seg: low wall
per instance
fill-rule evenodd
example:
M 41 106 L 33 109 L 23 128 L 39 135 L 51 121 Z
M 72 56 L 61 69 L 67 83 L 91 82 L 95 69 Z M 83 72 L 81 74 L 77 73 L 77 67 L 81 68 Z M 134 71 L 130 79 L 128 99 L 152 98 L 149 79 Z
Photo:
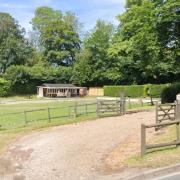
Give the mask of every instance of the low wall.
M 88 93 L 89 96 L 104 96 L 104 89 L 99 87 L 90 87 Z

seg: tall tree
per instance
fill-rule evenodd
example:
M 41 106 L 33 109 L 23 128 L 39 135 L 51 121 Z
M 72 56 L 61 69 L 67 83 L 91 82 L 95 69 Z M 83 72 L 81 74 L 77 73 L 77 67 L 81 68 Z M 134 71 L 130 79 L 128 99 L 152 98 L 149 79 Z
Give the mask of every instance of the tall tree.
M 10 65 L 25 64 L 28 58 L 29 58 L 32 51 L 32 48 L 24 38 L 24 29 L 21 28 L 12 16 L 7 13 L 0 13 L 0 73 L 4 73 L 5 71 Z
M 112 24 L 101 20 L 98 20 L 96 24 L 96 25 L 92 31 L 86 38 L 84 42 L 84 48 L 80 55 L 78 57 L 78 61 L 75 65 L 75 73 L 74 77 L 78 77 L 74 79 L 78 80 L 78 78 L 82 77 L 82 79 L 80 79 L 80 84 L 97 85 L 103 85 L 104 83 L 108 83 L 111 78 L 111 74 L 110 72 L 111 68 L 111 64 L 112 62 L 108 59 L 107 55 L 107 51 L 109 47 L 110 43 L 113 33 L 114 29 Z
M 58 65 L 68 66 L 73 64 L 75 60 L 75 54 L 79 51 L 80 47 L 80 39 L 79 35 L 77 31 L 78 21 L 74 14 L 70 13 L 66 13 L 64 16 L 61 11 L 57 11 L 52 9 L 53 8 L 45 7 L 41 7 L 36 10 L 35 15 L 35 16 L 32 20 L 33 28 L 34 30 L 39 32 L 40 36 L 40 44 L 42 47 L 44 56 L 46 57 L 49 62 L 53 64 Z
M 179 14 L 177 13 L 179 5 L 179 2 L 174 0 L 162 1 L 156 0 L 152 1 L 146 0 L 138 1 L 128 0 L 127 11 L 119 16 L 120 25 L 111 45 L 109 52 L 110 57 L 116 60 L 119 71 L 122 75 L 119 82 L 140 83 L 138 84 L 149 83 L 162 83 L 169 82 L 177 80 L 180 72 L 180 64 L 178 52 L 179 52 L 179 30 L 177 30 L 177 24 L 180 18 Z

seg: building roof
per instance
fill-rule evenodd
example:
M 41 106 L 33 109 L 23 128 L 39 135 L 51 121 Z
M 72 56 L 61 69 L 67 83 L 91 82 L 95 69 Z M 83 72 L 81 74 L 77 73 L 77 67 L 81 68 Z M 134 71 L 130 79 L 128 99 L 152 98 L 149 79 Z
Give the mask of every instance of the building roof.
M 73 85 L 74 84 L 54 84 L 44 83 L 42 86 L 53 88 L 60 88 L 63 87 L 61 88 L 68 87 L 70 88 L 71 86 L 72 88 L 77 86 Z
M 68 89 L 78 89 L 83 87 L 78 87 L 72 84 L 53 84 L 45 83 L 40 86 L 37 87 L 43 87 L 51 89 L 59 88 Z

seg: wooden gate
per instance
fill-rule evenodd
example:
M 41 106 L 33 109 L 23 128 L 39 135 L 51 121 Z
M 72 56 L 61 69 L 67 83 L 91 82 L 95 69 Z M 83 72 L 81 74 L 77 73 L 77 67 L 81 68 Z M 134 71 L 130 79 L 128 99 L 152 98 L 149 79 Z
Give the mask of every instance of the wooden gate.
M 97 116 L 100 117 L 110 115 L 124 115 L 125 113 L 125 99 L 123 98 L 124 99 L 116 100 L 108 100 L 100 99 L 102 100 L 98 99 L 97 102 Z
M 176 114 L 176 105 L 175 103 L 163 104 L 158 104 L 157 102 L 156 107 L 156 124 L 159 124 L 164 121 L 174 121 L 176 117 L 175 118 Z

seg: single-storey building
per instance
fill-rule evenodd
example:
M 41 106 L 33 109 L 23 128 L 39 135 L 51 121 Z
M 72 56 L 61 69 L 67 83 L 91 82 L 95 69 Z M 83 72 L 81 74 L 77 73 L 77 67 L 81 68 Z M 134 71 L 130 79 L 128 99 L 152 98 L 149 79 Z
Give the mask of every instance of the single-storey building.
M 56 98 L 59 97 L 70 97 L 79 96 L 83 96 L 87 95 L 87 88 L 85 87 L 78 87 L 72 84 L 51 84 L 45 83 L 40 86 L 37 86 L 37 96 L 40 97 Z

